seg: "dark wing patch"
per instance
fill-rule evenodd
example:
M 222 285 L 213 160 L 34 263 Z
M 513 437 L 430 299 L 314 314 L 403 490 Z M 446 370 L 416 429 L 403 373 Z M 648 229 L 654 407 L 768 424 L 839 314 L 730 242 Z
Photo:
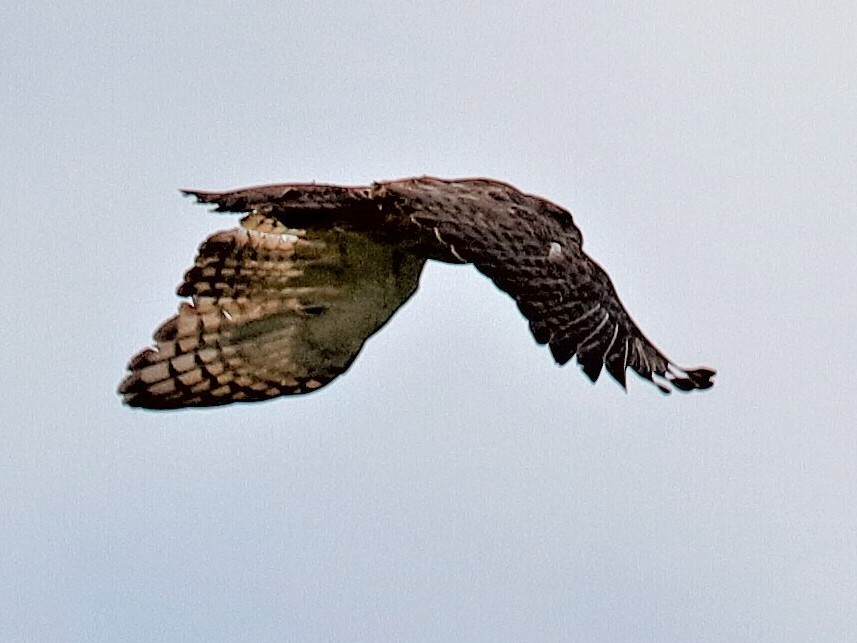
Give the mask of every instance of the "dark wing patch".
M 668 384 L 681 391 L 709 388 L 714 371 L 707 368 L 685 370 L 670 362 L 643 334 L 627 313 L 605 271 L 582 250 L 582 236 L 567 211 L 545 200 L 524 194 L 505 184 L 491 181 L 446 181 L 424 177 L 380 184 L 387 207 L 396 208 L 429 233 L 452 255 L 450 259 L 471 262 L 500 288 L 512 296 L 525 317 L 537 342 L 548 345 L 557 364 L 565 364 L 575 355 L 585 374 L 594 382 L 604 367 L 621 386 L 626 387 L 625 371 L 629 367 L 664 392 L 669 392 Z
M 411 256 L 401 256 L 395 248 L 370 241 L 365 236 L 331 230 L 315 231 L 306 238 L 259 232 L 260 228 L 280 232 L 272 222 L 252 217 L 244 222 L 257 230 L 234 229 L 216 233 L 201 245 L 194 266 L 187 272 L 177 294 L 191 298 L 191 303 L 182 303 L 177 314 L 165 322 L 154 334 L 155 346 L 143 350 L 127 364 L 130 372 L 118 389 L 127 405 L 158 409 L 220 405 L 240 401 L 254 401 L 318 390 L 346 370 L 356 357 L 365 340 L 379 329 L 415 291 L 423 261 Z

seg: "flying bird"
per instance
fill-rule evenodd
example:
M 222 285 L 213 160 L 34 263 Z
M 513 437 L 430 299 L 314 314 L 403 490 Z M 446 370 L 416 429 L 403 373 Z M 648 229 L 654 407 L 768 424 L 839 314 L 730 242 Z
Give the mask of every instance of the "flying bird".
M 215 233 L 203 242 L 177 293 L 191 299 L 154 332 L 154 344 L 131 359 L 118 391 L 127 405 L 157 409 L 223 405 L 307 393 L 323 387 L 349 368 L 368 337 L 377 332 L 415 292 L 426 260 L 473 265 L 515 300 L 537 343 L 548 346 L 555 361 L 562 366 L 576 355 L 584 373 L 595 383 L 604 368 L 624 389 L 628 367 L 664 392 L 711 388 L 715 370 L 705 367 L 686 369 L 676 366 L 645 337 L 624 308 L 606 272 L 582 250 L 582 236 L 567 209 L 501 182 L 487 179 L 443 179 L 425 176 L 355 187 L 310 183 L 265 185 L 223 192 L 182 191 L 219 212 L 245 213 L 240 227 Z

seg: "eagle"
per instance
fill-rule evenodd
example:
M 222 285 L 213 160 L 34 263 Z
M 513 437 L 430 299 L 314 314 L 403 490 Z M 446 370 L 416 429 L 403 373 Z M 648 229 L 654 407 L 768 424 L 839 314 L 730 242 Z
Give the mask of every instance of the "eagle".
M 239 227 L 217 232 L 204 241 L 176 293 L 189 300 L 154 332 L 154 344 L 131 359 L 118 391 L 126 405 L 155 409 L 214 406 L 309 393 L 325 386 L 349 368 L 364 345 L 415 292 L 427 260 L 472 265 L 515 300 L 537 344 L 547 345 L 555 361 L 562 366 L 574 357 L 593 383 L 604 369 L 625 389 L 628 368 L 665 393 L 710 388 L 715 371 L 709 367 L 681 368 L 668 359 L 639 329 L 620 301 L 608 274 L 582 250 L 582 236 L 568 210 L 500 181 L 482 178 L 448 179 L 425 176 L 354 186 L 313 183 L 270 184 L 222 192 L 181 190 L 217 212 L 243 213 Z

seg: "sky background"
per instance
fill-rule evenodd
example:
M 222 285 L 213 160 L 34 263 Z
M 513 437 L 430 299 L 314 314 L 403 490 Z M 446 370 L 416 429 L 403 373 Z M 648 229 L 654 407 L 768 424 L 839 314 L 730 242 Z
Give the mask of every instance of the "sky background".
M 857 639 L 857 384 L 857 269 L 857 5 L 851 2 L 321 2 L 21 2 L 5 7 L 0 53 L 0 208 L 4 218 L 0 384 L 0 641 L 377 641 L 838 642 Z M 503 180 L 571 208 L 588 252 L 609 271 L 628 309 L 650 338 L 680 365 L 710 364 L 720 371 L 712 391 L 666 397 L 634 377 L 626 394 L 607 377 L 593 387 L 574 365 L 559 369 L 533 339 L 511 300 L 471 268 L 429 265 L 419 292 L 367 346 L 351 370 L 318 394 L 254 405 L 159 414 L 123 408 L 115 391 L 127 361 L 179 304 L 174 290 L 204 236 L 235 223 L 179 197 L 178 187 L 219 189 L 264 182 L 313 180 L 352 184 L 425 173 L 448 177 L 482 175 Z

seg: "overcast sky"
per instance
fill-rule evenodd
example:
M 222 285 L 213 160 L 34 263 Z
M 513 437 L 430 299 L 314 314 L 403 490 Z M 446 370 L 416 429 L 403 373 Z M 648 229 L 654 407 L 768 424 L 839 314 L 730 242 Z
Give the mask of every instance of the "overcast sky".
M 838 642 L 857 639 L 857 384 L 857 269 L 857 5 L 850 2 L 308 2 L 25 2 L 5 7 L 0 69 L 3 344 L 0 361 L 0 641 L 693 641 Z M 218 189 L 271 181 L 365 182 L 421 174 L 496 177 L 571 208 L 589 253 L 607 268 L 630 312 L 651 339 L 681 365 L 711 364 L 720 371 L 712 391 L 666 397 L 634 377 L 626 394 L 607 377 L 593 387 L 573 364 L 560 369 L 533 340 L 512 301 L 471 268 L 429 265 L 417 295 L 372 339 L 348 374 L 316 394 L 255 405 L 158 414 L 124 408 L 114 392 L 127 362 L 178 304 L 174 289 L 205 235 L 235 223 L 179 197 L 178 187 Z

